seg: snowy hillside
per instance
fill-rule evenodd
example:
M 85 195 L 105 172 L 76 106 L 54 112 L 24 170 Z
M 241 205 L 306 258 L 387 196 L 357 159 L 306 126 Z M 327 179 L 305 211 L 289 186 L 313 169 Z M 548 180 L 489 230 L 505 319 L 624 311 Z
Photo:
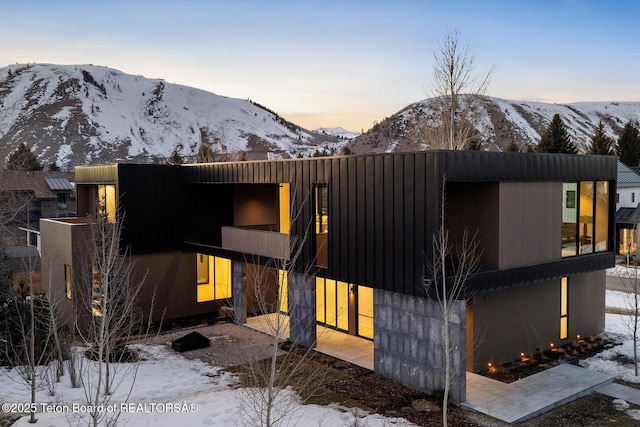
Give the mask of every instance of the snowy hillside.
M 558 104 L 509 100 L 487 97 L 482 104 L 482 113 L 476 127 L 479 133 L 483 149 L 494 151 L 504 150 L 512 142 L 516 143 L 522 151 L 526 151 L 527 147 L 537 145 L 553 116 L 559 113 L 573 141 L 581 152 L 585 152 L 595 127 L 601 119 L 604 123 L 607 134 L 617 140 L 621 130 L 629 120 L 640 121 L 640 102 L 605 102 Z M 383 120 L 367 132 L 351 141 L 348 146 L 354 153 L 423 150 L 432 147 L 433 139 L 432 127 L 435 122 L 433 111 L 430 106 L 432 100 L 428 99 L 410 105 L 392 116 Z
M 333 128 L 319 128 L 314 131 L 319 134 L 335 136 L 342 139 L 349 140 L 354 138 L 360 135 L 360 133 L 348 131 L 341 127 L 337 127 Z
M 275 157 L 287 157 L 310 153 L 319 148 L 338 151 L 345 141 L 330 135 L 313 133 L 288 122 L 266 108 L 247 100 L 228 98 L 185 86 L 123 73 L 114 69 L 89 65 L 60 65 L 30 64 L 0 68 L 0 98 L 2 113 L 0 124 L 0 164 L 15 146 L 22 142 L 33 148 L 43 164 L 54 162 L 67 170 L 74 165 L 111 162 L 116 160 L 149 162 L 167 159 L 175 149 L 187 160 L 193 160 L 201 143 L 209 144 L 215 153 L 224 154 L 246 152 L 246 158 L 266 158 L 269 151 Z

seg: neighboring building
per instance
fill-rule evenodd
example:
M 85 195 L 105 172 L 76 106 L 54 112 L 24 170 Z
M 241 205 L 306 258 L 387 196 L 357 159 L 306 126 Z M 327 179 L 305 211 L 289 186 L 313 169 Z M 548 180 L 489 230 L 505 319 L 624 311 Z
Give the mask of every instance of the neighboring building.
M 0 246 L 23 246 L 26 241 L 26 246 L 34 246 L 40 249 L 39 219 L 75 216 L 76 212 L 76 201 L 74 185 L 72 181 L 74 174 L 70 173 L 46 171 L 12 171 L 2 170 L 0 174 L 0 214 L 3 218 L 4 222 L 8 222 L 8 236 L 3 236 Z
M 36 293 L 41 291 L 40 274 L 40 250 L 41 246 L 39 224 L 40 218 L 68 217 L 75 214 L 75 190 L 72 181 L 74 174 L 48 171 L 16 171 L 0 170 L 0 249 L 6 256 L 2 257 L 3 267 L 11 277 L 13 290 L 24 295 L 32 288 Z
M 146 274 L 146 296 L 156 289 L 156 313 L 166 309 L 165 318 L 211 313 L 224 304 L 233 304 L 239 324 L 256 311 L 251 278 L 266 270 L 278 278 L 271 261 L 288 258 L 290 242 L 303 237 L 302 256 L 288 276 L 288 300 L 297 302 L 289 310 L 291 341 L 312 347 L 316 339 L 316 324 L 373 340 L 375 371 L 417 389 L 434 392 L 444 389 L 441 317 L 437 301 L 422 286 L 430 280 L 424 254 L 432 254 L 432 239 L 440 224 L 441 191 L 444 180 L 446 220 L 452 242 L 459 243 L 464 229 L 477 234 L 482 249 L 481 270 L 467 283 L 460 300 L 455 302 L 453 328 L 455 376 L 452 398 L 458 402 L 465 401 L 465 373 L 519 359 L 521 352 L 532 354 L 604 331 L 605 269 L 614 265 L 614 237 L 616 162 L 615 157 L 527 153 L 501 153 L 466 151 L 435 151 L 429 152 L 171 166 L 123 164 L 75 168 L 79 216 L 94 214 L 99 203 L 114 220 L 123 221 L 122 243 L 134 262 L 138 279 Z M 42 220 L 43 282 L 67 293 L 66 306 L 70 310 L 74 289 L 90 269 L 83 257 L 90 232 L 85 219 Z M 302 273 L 310 266 L 311 276 Z
M 640 222 L 640 208 L 638 208 L 640 201 L 640 175 L 634 170 L 630 168 L 618 160 L 616 204 L 616 219 L 617 253 L 623 255 L 629 255 L 636 254 L 636 250 L 638 242 L 637 226 Z

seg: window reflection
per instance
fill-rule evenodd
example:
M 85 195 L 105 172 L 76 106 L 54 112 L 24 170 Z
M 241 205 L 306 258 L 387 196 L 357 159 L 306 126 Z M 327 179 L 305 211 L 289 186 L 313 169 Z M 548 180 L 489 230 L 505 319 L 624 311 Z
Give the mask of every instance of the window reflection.
M 580 254 L 586 254 L 594 252 L 608 251 L 609 229 L 609 181 L 582 181 L 577 183 L 563 183 L 562 214 L 562 257 L 574 256 Z

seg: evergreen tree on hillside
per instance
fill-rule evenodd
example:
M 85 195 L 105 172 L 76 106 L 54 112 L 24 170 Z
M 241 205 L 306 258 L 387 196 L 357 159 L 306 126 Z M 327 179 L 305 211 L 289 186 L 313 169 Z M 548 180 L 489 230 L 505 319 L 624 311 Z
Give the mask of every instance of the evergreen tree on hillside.
M 600 120 L 596 128 L 594 134 L 591 138 L 590 144 L 588 150 L 588 154 L 597 155 L 613 155 L 614 153 L 613 149 L 615 145 L 614 140 L 610 137 L 606 135 L 603 122 Z
M 536 151 L 542 153 L 554 153 L 577 154 L 577 149 L 571 141 L 571 139 L 559 114 L 555 114 L 551 122 L 542 137 L 540 142 L 537 147 Z
M 22 143 L 9 155 L 6 168 L 9 170 L 17 170 L 40 171 L 44 168 L 38 160 L 36 155 L 23 143 Z
M 208 163 L 216 161 L 216 157 L 211 147 L 207 144 L 201 142 L 197 155 L 197 160 L 196 158 L 197 163 Z
M 506 147 L 506 151 L 509 152 L 518 152 L 520 151 L 518 145 L 514 142 L 516 141 L 511 141 L 509 145 Z
M 167 160 L 168 164 L 177 165 L 183 164 L 184 163 L 184 159 L 183 158 L 179 153 L 177 148 L 175 148 L 170 156 Z
M 634 167 L 638 166 L 638 162 L 640 155 L 640 136 L 639 131 L 635 123 L 630 120 L 623 129 L 619 137 L 617 145 L 617 154 L 620 161 L 630 167 Z

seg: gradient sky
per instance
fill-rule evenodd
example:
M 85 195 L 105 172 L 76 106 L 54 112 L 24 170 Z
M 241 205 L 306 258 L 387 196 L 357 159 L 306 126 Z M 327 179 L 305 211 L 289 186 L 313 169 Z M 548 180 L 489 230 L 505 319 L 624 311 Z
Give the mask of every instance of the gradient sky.
M 291 121 L 308 128 L 341 126 L 352 131 L 368 130 L 374 121 L 389 116 L 411 103 L 429 97 L 434 51 L 449 30 L 456 30 L 476 55 L 476 70 L 480 75 L 495 67 L 488 95 L 510 99 L 562 103 L 585 101 L 640 101 L 640 1 L 541 0 L 337 1 L 160 0 L 148 1 L 122 0 L 108 1 L 25 0 L 4 3 L 0 9 L 0 66 L 31 62 L 104 65 L 128 73 L 196 87 L 221 95 L 258 101 Z

